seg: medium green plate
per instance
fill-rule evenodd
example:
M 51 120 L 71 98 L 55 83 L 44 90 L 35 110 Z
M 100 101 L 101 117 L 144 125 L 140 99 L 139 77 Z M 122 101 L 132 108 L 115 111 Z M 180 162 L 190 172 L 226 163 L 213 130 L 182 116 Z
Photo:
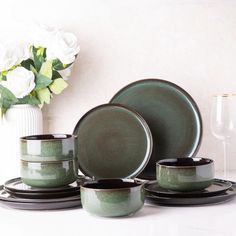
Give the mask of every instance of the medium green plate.
M 115 103 L 122 104 L 135 110 L 145 119 L 151 130 L 153 138 L 153 150 L 152 155 L 148 164 L 144 170 L 139 176 L 139 178 L 148 179 L 156 179 L 155 171 L 156 163 L 159 159 L 182 157 L 191 157 L 195 155 L 200 145 L 202 133 L 202 119 L 198 108 L 192 97 L 185 91 L 177 85 L 167 81 L 158 79 L 147 79 L 135 82 L 122 89 L 111 99 L 110 103 Z
M 78 160 L 81 171 L 86 175 L 97 179 L 102 178 L 118 178 L 135 177 L 142 171 L 148 162 L 152 151 L 152 137 L 148 126 L 143 118 L 137 113 L 121 105 L 106 104 L 94 108 L 85 114 L 78 122 L 73 132 L 78 138 Z

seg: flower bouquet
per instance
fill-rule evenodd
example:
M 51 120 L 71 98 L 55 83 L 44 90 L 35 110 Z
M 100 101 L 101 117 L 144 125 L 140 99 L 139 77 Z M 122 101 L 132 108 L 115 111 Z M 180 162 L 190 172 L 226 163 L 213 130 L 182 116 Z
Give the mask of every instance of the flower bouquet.
M 76 38 L 74 34 L 57 29 L 45 28 L 40 28 L 34 34 L 30 41 L 26 43 L 0 44 L 0 117 L 13 105 L 20 104 L 28 104 L 42 107 L 44 103 L 49 104 L 53 94 L 59 94 L 68 86 L 66 81 L 72 66 L 80 49 Z

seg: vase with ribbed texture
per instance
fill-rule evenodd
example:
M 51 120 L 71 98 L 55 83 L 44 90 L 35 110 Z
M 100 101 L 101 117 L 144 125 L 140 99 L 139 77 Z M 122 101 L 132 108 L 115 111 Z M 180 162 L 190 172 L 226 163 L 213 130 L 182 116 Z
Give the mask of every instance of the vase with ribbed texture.
M 19 138 L 23 136 L 34 135 L 43 133 L 43 121 L 42 112 L 39 107 L 26 104 L 14 105 L 9 108 L 1 121 L 0 128 L 0 153 L 3 165 L 0 165 L 0 180 L 4 181 L 8 178 L 12 178 L 20 176 L 20 155 Z

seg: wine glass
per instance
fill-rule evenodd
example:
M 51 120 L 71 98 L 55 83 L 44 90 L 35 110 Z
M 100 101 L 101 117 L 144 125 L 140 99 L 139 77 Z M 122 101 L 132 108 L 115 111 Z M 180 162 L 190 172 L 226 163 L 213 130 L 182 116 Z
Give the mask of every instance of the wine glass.
M 230 138 L 233 136 L 236 130 L 236 94 L 220 94 L 222 95 L 217 95 L 213 96 L 213 98 L 211 110 L 211 130 L 214 136 L 219 139 L 222 140 L 223 146 L 223 156 L 224 164 L 223 169 L 224 177 L 227 177 L 229 169 L 230 169 L 229 161 L 227 152 Z

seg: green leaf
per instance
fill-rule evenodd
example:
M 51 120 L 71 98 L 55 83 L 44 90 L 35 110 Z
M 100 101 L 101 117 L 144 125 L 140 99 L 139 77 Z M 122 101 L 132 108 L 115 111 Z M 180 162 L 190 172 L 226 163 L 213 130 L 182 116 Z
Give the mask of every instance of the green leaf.
M 39 105 L 41 103 L 39 99 L 34 96 L 29 95 L 27 96 L 23 97 L 25 98 L 18 99 L 17 105 L 18 104 L 26 104 L 35 105 Z
M 42 65 L 39 73 L 49 78 L 50 80 L 52 77 L 52 62 L 50 61 L 45 61 Z
M 34 68 L 34 61 L 32 59 L 28 59 L 26 60 L 25 60 L 21 62 L 21 66 L 22 66 L 28 70 L 31 70 L 32 65 Z
M 3 108 L 3 111 L 9 108 L 10 108 L 11 105 L 16 104 L 18 100 L 12 92 L 6 88 L 1 85 L 0 86 L 0 107 Z M 2 114 L 2 111 L 1 112 Z
M 45 50 L 42 48 L 35 48 L 33 45 L 32 49 L 33 57 L 34 64 L 37 71 L 39 71 L 42 65 L 45 60 L 44 56 L 42 52 L 42 50 Z
M 37 56 L 41 56 L 39 55 L 44 56 L 45 50 L 46 49 L 42 47 L 38 47 L 37 50 Z
M 57 78 L 62 78 L 62 77 L 58 71 L 53 70 L 52 73 L 52 80 L 59 79 Z
M 56 94 L 60 94 L 68 85 L 62 78 L 58 78 L 58 79 L 53 80 L 53 82 L 49 87 L 52 92 Z
M 4 75 L 2 74 L 4 73 L 0 73 L 0 81 L 6 80 L 6 76 Z
M 43 105 L 45 103 L 49 104 L 50 102 L 51 94 L 48 88 L 43 88 L 45 89 L 41 89 L 37 91 L 37 95 L 40 101 L 41 105 Z
M 6 76 L 8 72 L 9 71 L 3 71 L 1 72 L 0 73 L 0 81 L 6 81 Z
M 30 71 L 32 71 L 33 72 L 36 77 L 38 73 L 33 65 L 30 65 Z
M 67 68 L 73 64 L 74 63 L 67 64 L 63 64 L 59 59 L 55 59 L 54 61 L 53 59 L 52 65 L 54 70 L 63 70 Z
M 36 77 L 35 83 L 36 82 L 35 90 L 37 90 L 45 88 L 52 83 L 52 80 L 45 76 L 41 74 L 37 74 Z

